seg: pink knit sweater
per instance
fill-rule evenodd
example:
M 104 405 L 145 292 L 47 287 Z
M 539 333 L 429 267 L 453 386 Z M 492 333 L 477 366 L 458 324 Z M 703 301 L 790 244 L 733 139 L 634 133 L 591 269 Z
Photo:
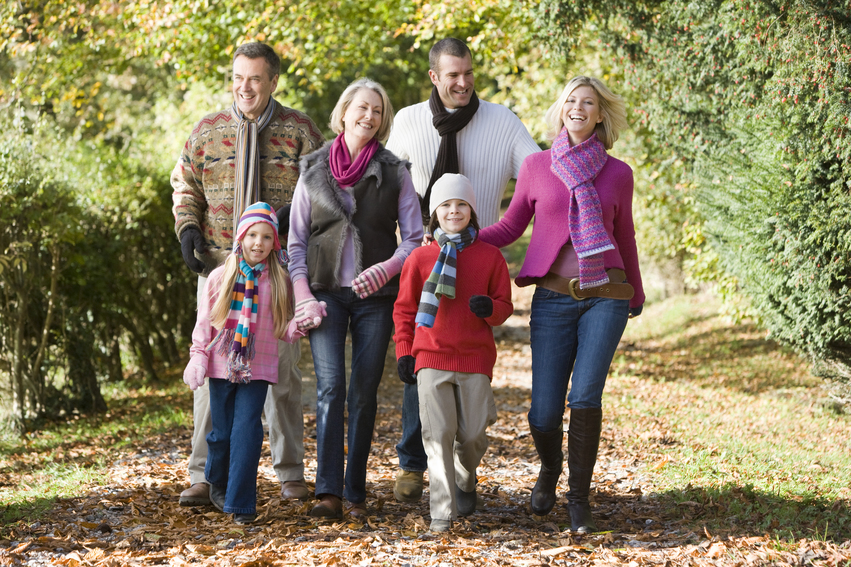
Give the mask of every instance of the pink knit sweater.
M 271 287 L 268 275 L 264 269 L 259 279 L 258 290 L 260 298 L 257 315 L 257 326 L 255 334 L 255 358 L 251 361 L 252 371 L 252 380 L 263 380 L 274 384 L 278 383 L 278 340 L 274 334 L 274 322 L 271 306 Z M 207 279 L 203 297 L 199 303 L 196 323 L 192 336 L 190 351 L 192 358 L 204 363 L 207 369 L 206 376 L 212 378 L 227 378 L 227 358 L 216 353 L 218 345 L 209 351 L 205 349 L 215 337 L 218 331 L 210 325 L 210 312 L 217 298 L 224 266 L 220 266 L 214 270 Z
M 530 155 L 524 161 L 518 175 L 515 192 L 505 216 L 498 223 L 480 230 L 479 239 L 501 248 L 513 242 L 522 235 L 531 220 L 535 217 L 531 239 L 522 268 L 516 280 L 518 286 L 527 286 L 548 273 L 560 250 L 570 239 L 567 216 L 569 205 L 569 193 L 564 184 L 551 170 L 551 151 L 547 150 Z M 641 306 L 645 300 L 638 260 L 632 215 L 633 181 L 632 170 L 623 162 L 610 156 L 594 182 L 601 202 L 604 226 L 615 248 L 603 253 L 605 269 L 618 268 L 625 270 L 628 282 L 635 288 L 635 295 L 630 301 L 630 307 Z

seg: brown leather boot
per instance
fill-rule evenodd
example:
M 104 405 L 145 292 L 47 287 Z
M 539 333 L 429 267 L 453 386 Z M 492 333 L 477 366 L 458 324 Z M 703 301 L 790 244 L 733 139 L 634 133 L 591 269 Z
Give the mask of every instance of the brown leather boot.
M 309 515 L 313 517 L 336 519 L 341 519 L 343 515 L 342 501 L 340 497 L 329 494 L 325 494 L 320 497 L 318 502 L 311 510 Z
M 592 533 L 597 531 L 591 512 L 589 500 L 590 486 L 596 461 L 601 432 L 602 412 L 601 408 L 588 408 L 584 409 L 571 409 L 568 436 L 568 464 L 569 474 L 568 507 L 571 519 L 571 531 L 579 533 Z
M 532 511 L 535 515 L 543 516 L 549 514 L 553 508 L 556 500 L 556 492 L 558 480 L 562 471 L 563 459 L 562 443 L 563 439 L 563 430 L 560 425 L 558 429 L 548 432 L 542 432 L 530 425 L 530 429 L 541 464 L 539 475 L 531 496 L 530 506 Z

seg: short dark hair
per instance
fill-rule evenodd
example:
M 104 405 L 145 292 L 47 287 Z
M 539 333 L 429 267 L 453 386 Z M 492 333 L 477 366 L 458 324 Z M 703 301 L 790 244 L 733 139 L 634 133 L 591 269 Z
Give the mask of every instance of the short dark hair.
M 437 217 L 437 209 L 432 214 L 428 226 L 428 232 L 433 235 L 435 230 L 439 227 L 439 221 Z M 480 227 L 477 215 L 474 209 L 473 210 L 471 206 L 471 213 L 469 225 L 475 229 L 477 233 L 480 231 Z
M 453 37 L 447 37 L 434 44 L 429 53 L 429 64 L 432 71 L 439 74 L 439 60 L 442 55 L 449 55 L 454 57 L 463 58 L 468 55 L 472 58 L 471 52 L 467 45 L 462 41 Z
M 271 80 L 274 76 L 279 74 L 281 65 L 279 57 L 271 46 L 260 42 L 251 42 L 240 45 L 234 53 L 233 62 L 240 55 L 247 57 L 249 59 L 254 59 L 263 58 L 266 62 L 269 69 L 269 79 Z

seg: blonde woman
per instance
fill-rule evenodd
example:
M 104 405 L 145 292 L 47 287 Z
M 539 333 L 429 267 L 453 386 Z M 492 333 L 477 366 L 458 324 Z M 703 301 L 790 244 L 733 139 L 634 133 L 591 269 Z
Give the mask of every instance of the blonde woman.
M 480 240 L 502 247 L 516 240 L 535 216 L 532 236 L 517 282 L 518 286 L 537 285 L 531 308 L 532 398 L 528 421 L 542 467 L 531 497 L 531 511 L 542 516 L 551 512 L 563 463 L 563 418 L 566 398 L 570 413 L 568 437 L 568 506 L 573 532 L 596 532 L 589 502 L 590 485 L 600 437 L 602 418 L 602 395 L 611 361 L 628 319 L 641 313 L 644 300 L 632 219 L 633 176 L 630 167 L 607 153 L 626 124 L 624 103 L 598 79 L 579 75 L 571 80 L 546 115 L 553 144 L 551 149 L 528 156 L 521 167 L 514 196 L 503 220 L 481 231 Z
M 346 88 L 331 115 L 331 127 L 338 135 L 334 140 L 302 160 L 300 177 L 294 194 L 289 235 L 290 269 L 296 296 L 296 320 L 306 320 L 317 379 L 317 444 L 316 503 L 310 515 L 327 518 L 342 518 L 342 497 L 349 502 L 349 515 L 361 520 L 366 514 L 366 469 L 377 408 L 377 392 L 392 331 L 392 314 L 403 262 L 422 240 L 420 207 L 406 163 L 378 143 L 389 134 L 394 114 L 384 88 L 369 79 L 359 79 Z M 345 343 L 348 330 L 352 336 L 352 365 L 348 391 L 346 387 Z M 344 423 L 348 424 L 348 453 L 344 444 Z M 396 241 L 397 226 L 401 236 L 401 245 Z M 343 418 L 348 405 L 348 419 Z

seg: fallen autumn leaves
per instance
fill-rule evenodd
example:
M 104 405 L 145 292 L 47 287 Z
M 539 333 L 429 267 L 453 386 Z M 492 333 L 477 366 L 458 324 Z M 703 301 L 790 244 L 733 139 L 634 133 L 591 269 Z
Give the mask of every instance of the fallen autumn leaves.
M 500 419 L 489 431 L 491 446 L 478 472 L 484 507 L 458 523 L 449 534 L 428 534 L 428 495 L 418 505 L 398 504 L 391 493 L 397 464 L 394 446 L 399 437 L 401 386 L 390 363 L 382 383 L 368 479 L 370 517 L 366 523 L 317 521 L 306 514 L 312 503 L 282 502 L 266 448 L 258 482 L 258 522 L 244 528 L 211 508 L 180 508 L 176 497 L 185 486 L 190 434 L 188 427 L 152 438 L 114 459 L 109 486 L 94 486 L 78 497 L 60 500 L 42 522 L 11 527 L 12 539 L 0 542 L 0 565 L 114 567 L 144 565 L 239 565 L 256 567 L 286 565 L 508 565 L 519 566 L 592 564 L 657 565 L 847 565 L 851 558 L 851 546 L 809 539 L 782 546 L 768 535 L 740 530 L 719 536 L 700 527 L 699 518 L 711 505 L 688 501 L 672 507 L 656 498 L 652 474 L 666 462 L 652 447 L 665 444 L 665 431 L 653 429 L 652 419 L 636 424 L 636 429 L 617 430 L 606 419 L 595 477 L 594 513 L 602 532 L 588 537 L 569 535 L 564 498 L 566 475 L 561 478 L 557 508 L 548 518 L 533 518 L 528 511 L 529 491 L 537 475 L 537 461 L 526 423 L 530 383 L 528 335 L 522 302 L 518 304 L 518 315 L 498 332 L 500 356 L 493 385 Z M 306 477 L 312 480 L 315 466 L 315 416 L 311 404 L 311 373 L 309 351 L 304 344 Z M 640 426 L 657 445 L 627 443 L 625 435 L 634 435 Z M 633 377 L 612 377 L 625 388 Z

